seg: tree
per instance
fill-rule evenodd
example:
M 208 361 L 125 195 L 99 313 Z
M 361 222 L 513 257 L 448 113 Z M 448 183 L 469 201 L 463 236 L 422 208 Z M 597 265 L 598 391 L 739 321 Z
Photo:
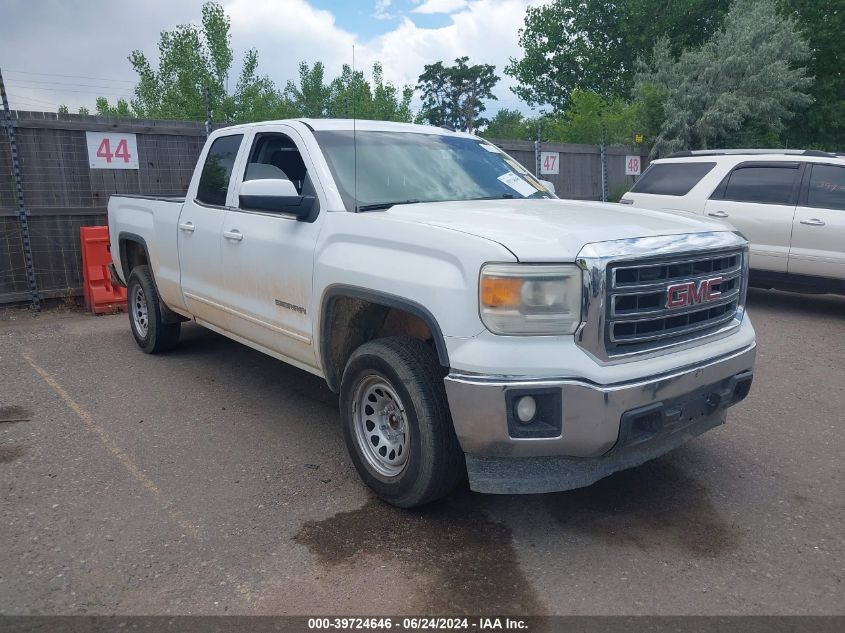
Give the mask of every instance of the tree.
M 841 151 L 845 150 L 845 75 L 842 71 L 842 61 L 845 57 L 845 3 L 841 0 L 780 0 L 783 13 L 795 20 L 801 33 L 808 41 L 812 54 L 808 64 L 808 72 L 816 78 L 808 93 L 815 100 L 800 116 L 793 119 L 785 136 L 791 146 L 815 147 L 823 149 Z
M 379 62 L 375 62 L 372 69 L 373 77 L 372 105 L 370 114 L 373 120 L 385 120 L 405 122 L 411 122 L 413 118 L 410 105 L 413 97 L 413 87 L 405 85 L 401 90 L 401 95 L 398 88 L 391 82 L 384 80 L 382 66 Z
M 119 99 L 115 106 L 110 106 L 107 99 L 103 97 L 97 97 L 95 104 L 95 108 L 98 115 L 116 117 L 131 117 L 132 115 L 128 102 L 124 99 Z
M 594 91 L 575 89 L 571 94 L 569 107 L 563 115 L 550 117 L 543 122 L 544 136 L 549 140 L 568 143 L 597 144 L 601 143 L 603 131 L 606 144 L 631 144 L 638 127 L 638 109 L 636 104 L 618 98 L 606 100 Z
M 496 98 L 492 91 L 499 79 L 495 74 L 495 66 L 486 64 L 468 65 L 469 58 L 465 56 L 455 59 L 454 66 L 445 66 L 442 61 L 424 66 L 424 72 L 419 76 L 417 88 L 422 92 L 422 109 L 420 113 L 421 118 L 433 125 L 449 125 L 457 129 L 471 132 L 488 122 L 480 116 L 485 110 L 484 100 Z
M 527 140 L 533 138 L 535 127 L 534 122 L 525 118 L 522 113 L 517 110 L 504 108 L 498 111 L 490 120 L 487 126 L 481 134 L 484 138 L 497 139 L 518 139 Z
M 301 62 L 299 66 L 299 86 L 289 80 L 284 92 L 293 103 L 296 110 L 301 117 L 318 118 L 326 116 L 330 91 L 330 87 L 324 83 L 325 68 L 322 62 L 315 62 L 311 68 L 306 62 Z
M 160 33 L 158 69 L 154 69 L 146 55 L 140 50 L 132 51 L 128 58 L 139 79 L 131 105 L 132 111 L 136 116 L 149 118 L 191 120 L 205 120 L 210 107 L 213 121 L 247 121 L 252 111 L 264 112 L 269 104 L 278 104 L 282 101 L 268 77 L 256 75 L 257 53 L 253 50 L 248 51 L 234 96 L 227 93 L 227 84 L 234 57 L 231 45 L 230 21 L 221 5 L 215 2 L 206 2 L 202 8 L 201 26 L 181 25 L 170 31 Z M 102 108 L 108 112 L 120 110 L 120 104 L 112 106 L 103 98 Z M 249 101 L 251 97 L 261 98 L 258 106 Z
M 64 104 L 60 104 L 58 107 L 57 112 L 59 114 L 68 114 L 69 110 L 68 106 Z
M 231 98 L 229 115 L 232 122 L 241 123 L 268 120 L 291 118 L 299 116 L 296 106 L 288 95 L 279 91 L 272 80 L 266 75 L 257 75 L 258 60 L 257 51 L 251 49 L 246 54 L 242 71 L 234 93 Z
M 84 106 L 82 106 L 78 108 L 78 114 L 81 115 L 86 115 L 86 116 L 90 114 L 90 112 L 88 108 Z
M 643 66 L 636 79 L 638 91 L 655 90 L 664 95 L 663 120 L 651 154 L 660 155 L 679 150 L 777 142 L 777 137 L 784 128 L 784 121 L 813 101 L 806 93 L 812 82 L 802 64 L 809 58 L 809 46 L 797 32 L 795 20 L 778 15 L 772 0 L 735 0 L 725 20 L 725 26 L 700 48 L 683 52 L 676 60 L 673 56 L 668 38 L 663 38 L 656 44 L 651 63 Z
M 524 26 L 519 32 L 519 43 L 523 50 L 522 59 L 512 58 L 504 71 L 518 81 L 515 94 L 531 104 L 549 104 L 559 111 L 566 110 L 572 90 L 579 88 L 595 92 L 604 98 L 627 97 L 633 84 L 636 60 L 650 53 L 657 37 L 667 36 L 671 51 L 677 55 L 684 48 L 701 44 L 719 27 L 730 0 L 625 0 L 555 0 L 547 4 L 528 8 Z

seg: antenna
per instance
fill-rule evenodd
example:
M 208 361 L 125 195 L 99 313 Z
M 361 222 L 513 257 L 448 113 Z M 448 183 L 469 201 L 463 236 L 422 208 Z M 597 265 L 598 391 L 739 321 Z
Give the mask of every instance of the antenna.
M 353 43 L 352 48 L 352 84 L 351 88 L 352 94 L 352 112 L 353 134 L 353 184 L 355 204 L 355 211 L 357 214 L 359 208 L 357 193 L 357 148 L 356 125 L 355 85 L 355 46 Z

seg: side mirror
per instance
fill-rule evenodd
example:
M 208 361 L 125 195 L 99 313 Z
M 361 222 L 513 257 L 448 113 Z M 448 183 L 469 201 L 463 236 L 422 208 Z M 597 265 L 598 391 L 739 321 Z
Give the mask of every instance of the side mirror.
M 555 186 L 551 181 L 545 180 L 539 180 L 539 181 L 547 190 L 548 191 L 553 194 L 556 194 Z
M 290 180 L 278 178 L 262 179 L 244 181 L 241 185 L 239 197 L 239 204 L 242 209 L 263 211 L 274 213 L 288 213 L 294 215 L 299 221 L 313 222 L 316 218 L 317 205 L 315 196 L 307 196 L 299 195 L 294 185 Z

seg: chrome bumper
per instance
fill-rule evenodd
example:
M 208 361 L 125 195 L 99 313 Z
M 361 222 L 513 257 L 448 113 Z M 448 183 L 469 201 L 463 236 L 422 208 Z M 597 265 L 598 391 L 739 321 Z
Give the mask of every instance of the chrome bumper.
M 757 347 L 752 345 L 723 357 L 644 380 L 608 385 L 599 385 L 573 378 L 539 379 L 488 377 L 451 373 L 444 379 L 456 434 L 466 455 L 472 489 L 490 492 L 531 492 L 566 489 L 586 485 L 614 471 L 636 465 L 670 450 L 688 438 L 724 422 L 726 409 L 742 399 L 749 390 Z M 553 437 L 512 437 L 508 424 L 507 393 L 512 390 L 521 393 L 558 391 L 560 396 L 560 431 Z M 479 484 L 480 471 L 489 479 L 498 470 L 525 469 L 516 465 L 525 458 L 529 461 L 537 458 L 554 473 L 557 468 L 546 459 L 563 457 L 562 470 L 587 470 L 594 474 L 574 473 L 564 481 L 535 490 L 529 481 L 519 489 L 497 490 Z

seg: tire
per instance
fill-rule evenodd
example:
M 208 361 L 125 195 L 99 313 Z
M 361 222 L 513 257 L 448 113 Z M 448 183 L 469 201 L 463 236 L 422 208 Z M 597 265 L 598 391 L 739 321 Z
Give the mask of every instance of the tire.
M 444 386 L 442 369 L 433 350 L 425 342 L 409 337 L 390 337 L 367 342 L 352 353 L 341 380 L 340 397 L 341 417 L 344 436 L 349 453 L 361 478 L 383 500 L 398 507 L 409 508 L 420 506 L 445 496 L 465 479 L 465 462 L 452 423 Z
M 162 317 L 161 302 L 157 292 L 148 265 L 141 265 L 132 269 L 127 285 L 127 298 L 130 326 L 133 335 L 139 347 L 145 352 L 151 354 L 172 350 L 178 343 L 182 323 L 165 323 Z

